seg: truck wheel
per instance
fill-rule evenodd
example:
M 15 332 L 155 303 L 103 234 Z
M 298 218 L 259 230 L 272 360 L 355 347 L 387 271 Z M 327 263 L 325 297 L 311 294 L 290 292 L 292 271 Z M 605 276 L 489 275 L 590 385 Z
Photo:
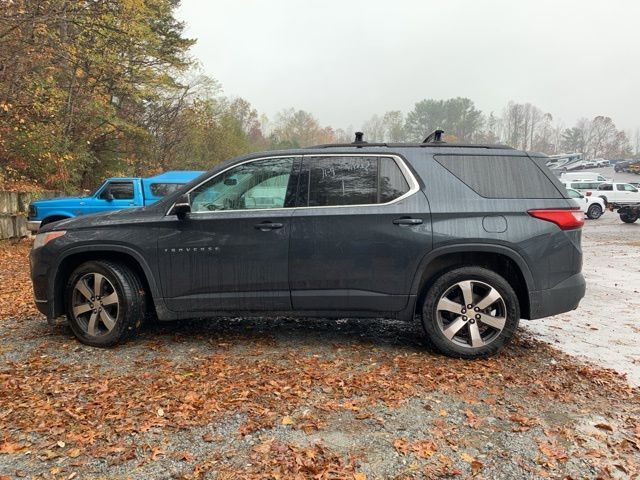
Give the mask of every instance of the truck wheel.
M 597 219 L 602 215 L 603 211 L 602 207 L 601 206 L 597 204 L 593 204 L 588 208 L 587 213 L 587 217 L 590 219 Z
M 638 219 L 639 218 L 638 213 L 633 214 L 631 213 L 622 213 L 624 214 L 620 214 L 620 218 L 623 222 L 628 223 L 635 223 Z
M 66 289 L 66 306 L 69 323 L 76 337 L 83 343 L 98 347 L 109 347 L 124 341 L 136 333 L 141 326 L 146 313 L 144 288 L 137 274 L 123 264 L 109 261 L 90 261 L 79 266 L 70 276 Z
M 479 267 L 464 267 L 447 272 L 435 281 L 426 294 L 422 312 L 422 322 L 428 344 L 434 349 L 448 356 L 468 359 L 485 358 L 499 352 L 512 338 L 519 323 L 519 302 L 513 289 L 504 278 L 488 269 Z

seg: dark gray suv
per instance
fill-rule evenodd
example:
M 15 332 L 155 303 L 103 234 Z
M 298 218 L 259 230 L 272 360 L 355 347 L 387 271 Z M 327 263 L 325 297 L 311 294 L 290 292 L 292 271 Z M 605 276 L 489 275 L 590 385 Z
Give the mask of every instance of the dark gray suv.
M 95 346 L 112 346 L 135 332 L 147 315 L 166 320 L 211 316 L 387 317 L 422 322 L 428 343 L 442 353 L 467 359 L 494 354 L 512 338 L 520 318 L 535 319 L 575 309 L 585 293 L 581 248 L 582 213 L 545 165 L 546 157 L 501 146 L 449 144 L 429 139 L 422 144 L 369 144 L 365 142 L 251 154 L 220 164 L 174 194 L 149 207 L 64 220 L 42 227 L 30 256 L 36 304 L 51 322 L 64 313 L 80 341 Z

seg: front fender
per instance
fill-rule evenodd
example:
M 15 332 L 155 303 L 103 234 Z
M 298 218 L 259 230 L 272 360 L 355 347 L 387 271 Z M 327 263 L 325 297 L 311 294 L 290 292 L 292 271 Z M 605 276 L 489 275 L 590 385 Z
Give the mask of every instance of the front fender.
M 59 301 L 59 297 L 60 290 L 63 280 L 61 277 L 65 270 L 60 268 L 69 257 L 79 254 L 96 253 L 112 254 L 117 253 L 126 255 L 134 259 L 140 267 L 144 275 L 150 291 L 158 315 L 162 320 L 169 316 L 165 307 L 164 302 L 152 269 L 143 255 L 135 249 L 125 245 L 95 243 L 97 244 L 87 244 L 63 250 L 56 257 L 52 264 L 54 267 L 48 273 L 49 277 L 47 283 L 48 286 L 47 297 L 51 302 L 49 309 L 53 318 L 64 313 L 63 308 Z

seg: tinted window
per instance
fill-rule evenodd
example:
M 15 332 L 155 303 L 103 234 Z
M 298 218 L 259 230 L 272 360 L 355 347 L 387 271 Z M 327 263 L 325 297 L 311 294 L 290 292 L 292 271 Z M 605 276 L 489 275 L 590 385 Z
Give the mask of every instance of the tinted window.
M 154 183 L 150 185 L 150 190 L 153 196 L 159 197 L 163 197 L 175 192 L 185 184 L 179 183 Z
M 508 156 L 452 155 L 434 155 L 435 160 L 482 197 L 491 198 L 563 198 L 563 194 L 550 178 L 543 171 L 538 165 L 528 157 Z
M 372 204 L 377 202 L 377 157 L 319 157 L 317 158 L 306 158 L 303 162 L 303 177 L 307 182 L 307 206 L 328 206 Z
M 601 184 L 598 188 L 598 190 L 606 191 L 610 191 L 613 190 L 613 185 L 611 184 Z
M 289 191 L 289 185 L 294 159 L 290 158 L 258 160 L 240 165 L 216 176 L 191 192 L 192 212 L 224 210 L 263 209 L 272 208 L 283 208 Z
M 405 177 L 397 164 L 392 158 L 384 157 L 379 159 L 379 194 L 378 203 L 387 203 L 403 195 L 409 191 L 409 186 Z
M 394 160 L 388 157 L 308 157 L 303 160 L 303 165 L 300 184 L 300 206 L 342 206 L 387 203 L 396 199 L 409 191 L 409 186 L 402 172 Z
M 107 199 L 110 193 L 114 199 L 124 200 L 133 199 L 134 197 L 133 186 L 133 182 L 110 182 L 104 189 L 101 193 L 100 196 L 101 199 Z

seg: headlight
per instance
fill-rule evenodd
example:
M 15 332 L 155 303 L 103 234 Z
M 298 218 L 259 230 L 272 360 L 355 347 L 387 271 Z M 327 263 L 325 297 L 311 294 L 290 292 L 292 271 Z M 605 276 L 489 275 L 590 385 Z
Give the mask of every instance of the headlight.
M 28 208 L 28 216 L 29 218 L 33 218 L 36 217 L 37 213 L 37 209 L 35 205 L 30 204 Z
M 66 234 L 66 231 L 54 231 L 50 232 L 42 233 L 36 235 L 33 246 L 33 250 L 44 246 L 50 241 L 54 239 L 62 236 Z

